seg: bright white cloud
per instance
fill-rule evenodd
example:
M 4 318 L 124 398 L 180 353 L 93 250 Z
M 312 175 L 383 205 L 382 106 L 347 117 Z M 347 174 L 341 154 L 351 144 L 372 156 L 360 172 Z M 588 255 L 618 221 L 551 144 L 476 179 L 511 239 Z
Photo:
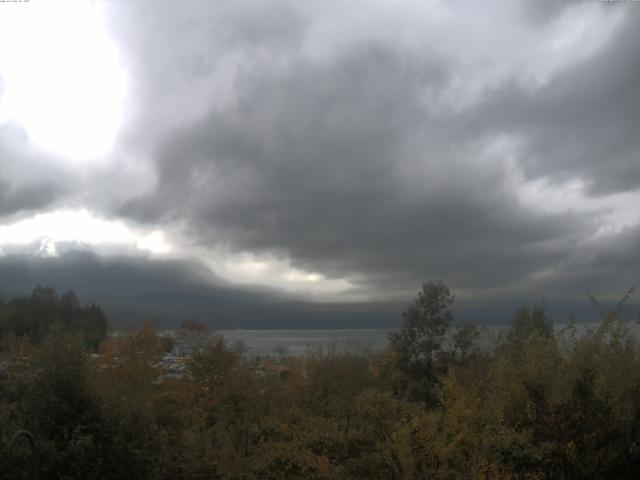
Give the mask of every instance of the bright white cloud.
M 104 154 L 113 144 L 123 112 L 127 76 L 119 64 L 116 48 L 106 35 L 99 12 L 92 2 L 80 0 L 33 0 L 27 3 L 3 4 L 0 19 L 0 77 L 4 86 L 0 98 L 0 122 L 14 122 L 25 128 L 31 140 L 42 148 L 72 160 L 84 160 Z
M 346 279 L 330 279 L 317 272 L 308 272 L 301 269 L 292 267 L 289 261 L 268 254 L 257 255 L 246 252 L 238 254 L 224 253 L 220 251 L 210 252 L 201 253 L 207 258 L 208 264 L 218 275 L 235 283 L 249 285 L 266 285 L 303 295 L 308 298 L 347 298 L 353 287 Z
M 172 247 L 165 239 L 164 234 L 158 230 L 148 232 L 136 230 L 119 221 L 109 220 L 97 217 L 86 210 L 61 210 L 37 215 L 11 224 L 0 226 L 0 250 L 12 246 L 27 246 L 39 243 L 38 254 L 49 256 L 57 255 L 57 244 L 71 243 L 84 245 L 99 250 L 103 246 L 127 248 L 133 248 L 147 253 L 162 254 L 172 252 Z

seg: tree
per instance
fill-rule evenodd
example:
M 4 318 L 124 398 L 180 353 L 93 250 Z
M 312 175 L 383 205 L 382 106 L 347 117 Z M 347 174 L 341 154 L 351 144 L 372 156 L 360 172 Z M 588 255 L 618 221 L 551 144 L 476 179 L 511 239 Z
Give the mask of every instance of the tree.
M 535 305 L 531 311 L 527 306 L 520 307 L 517 311 L 512 320 L 510 325 L 505 334 L 505 339 L 509 347 L 518 351 L 524 347 L 528 339 L 535 335 L 545 339 L 549 339 L 553 338 L 553 323 L 546 313 L 543 305 Z
M 479 349 L 478 343 L 481 337 L 481 331 L 473 322 L 466 321 L 456 326 L 456 330 L 452 337 L 454 353 L 459 362 L 464 362 L 471 358 L 478 353 Z
M 197 382 L 211 385 L 219 385 L 224 383 L 232 372 L 237 368 L 239 357 L 235 354 L 227 349 L 224 339 L 220 336 L 213 339 L 200 350 L 195 352 L 193 365 L 191 366 L 191 370 Z
M 69 291 L 60 296 L 54 289 L 37 286 L 29 296 L 14 298 L 4 305 L 0 305 L 0 333 L 24 336 L 37 343 L 47 336 L 53 326 L 57 325 L 68 331 L 76 331 L 81 332 L 86 346 L 96 349 L 107 333 L 107 319 L 101 308 L 93 304 L 81 306 L 75 294 Z
M 77 332 L 67 332 L 57 325 L 42 342 L 40 347 L 29 359 L 27 364 L 20 368 L 17 393 L 19 400 L 19 414 L 25 418 L 24 427 L 31 432 L 38 443 L 38 455 L 44 472 L 41 478 L 97 478 L 92 475 L 100 458 L 108 449 L 108 439 L 104 434 L 102 413 L 99 400 L 92 389 L 89 356 L 83 345 L 82 335 Z
M 441 281 L 430 281 L 422 284 L 422 288 L 418 295 L 403 313 L 403 324 L 399 332 L 390 332 L 389 337 L 392 349 L 397 353 L 398 368 L 403 371 L 408 381 L 407 387 L 410 398 L 428 403 L 435 401 L 434 388 L 437 382 L 437 375 L 442 366 L 440 355 L 444 339 L 453 318 L 451 308 L 455 299 L 447 285 Z
M 217 336 L 213 330 L 206 324 L 191 319 L 182 322 L 175 332 L 175 338 L 176 344 L 186 346 L 191 352 L 195 353 L 207 347 L 208 344 L 217 340 Z
M 236 355 L 239 357 L 244 357 L 250 350 L 250 346 L 249 348 L 244 340 L 245 339 L 236 339 L 233 343 L 231 347 L 231 351 Z
M 181 322 L 179 326 L 176 330 L 176 338 L 184 338 L 207 337 L 212 335 L 213 333 L 212 329 L 207 325 L 203 323 L 197 321 L 193 319 L 189 319 Z

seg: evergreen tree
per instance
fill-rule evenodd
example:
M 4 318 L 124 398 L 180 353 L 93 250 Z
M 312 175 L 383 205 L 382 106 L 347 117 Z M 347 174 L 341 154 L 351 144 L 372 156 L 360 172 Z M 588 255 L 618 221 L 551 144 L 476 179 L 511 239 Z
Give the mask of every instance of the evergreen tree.
M 451 293 L 447 285 L 441 281 L 430 281 L 423 284 L 419 294 L 403 313 L 403 323 L 399 332 L 390 332 L 389 337 L 392 349 L 397 353 L 398 368 L 404 372 L 408 381 L 407 392 L 410 398 L 428 403 L 435 401 L 435 387 L 438 375 L 444 367 L 443 362 L 442 345 L 453 318 L 451 310 L 455 298 Z

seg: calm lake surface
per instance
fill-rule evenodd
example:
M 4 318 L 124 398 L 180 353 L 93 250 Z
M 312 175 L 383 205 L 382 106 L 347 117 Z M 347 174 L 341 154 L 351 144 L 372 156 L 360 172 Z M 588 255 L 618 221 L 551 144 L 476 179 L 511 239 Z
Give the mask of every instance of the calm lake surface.
M 321 350 L 327 351 L 333 349 L 340 351 L 358 352 L 375 351 L 385 348 L 388 343 L 387 333 L 394 329 L 317 329 L 315 330 L 219 330 L 231 348 L 238 342 L 242 342 L 246 350 L 245 355 L 249 357 L 271 355 L 293 355 L 297 356 Z M 495 337 L 506 326 L 485 326 L 483 330 L 481 343 L 488 346 Z M 578 336 L 590 329 L 595 329 L 599 323 L 589 322 L 575 324 L 576 332 Z M 636 338 L 640 338 L 640 324 L 632 321 L 629 325 Z M 563 324 L 556 324 L 555 329 L 560 336 L 565 335 L 561 332 L 567 326 Z
M 340 329 L 332 330 L 320 329 L 318 330 L 219 330 L 231 348 L 239 341 L 243 342 L 247 350 L 246 355 L 252 356 L 276 355 L 281 353 L 285 355 L 301 355 L 322 349 L 336 349 L 340 351 L 362 351 L 383 349 L 387 344 L 387 329 Z

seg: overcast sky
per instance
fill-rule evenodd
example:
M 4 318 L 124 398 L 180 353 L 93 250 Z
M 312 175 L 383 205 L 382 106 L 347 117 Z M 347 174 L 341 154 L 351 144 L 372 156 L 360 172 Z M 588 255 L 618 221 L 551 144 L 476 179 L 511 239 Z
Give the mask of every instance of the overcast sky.
M 80 279 L 66 287 L 137 290 L 218 285 L 263 287 L 317 301 L 392 300 L 411 298 L 423 280 L 444 279 L 461 299 L 548 298 L 566 300 L 583 298 L 586 291 L 617 298 L 638 281 L 640 268 L 640 2 L 516 0 L 505 2 L 402 0 L 301 1 L 297 0 L 139 1 L 32 0 L 27 3 L 0 3 L 0 287 L 10 290 L 12 278 L 36 278 L 43 264 L 74 280 L 90 270 L 99 280 L 90 287 Z

